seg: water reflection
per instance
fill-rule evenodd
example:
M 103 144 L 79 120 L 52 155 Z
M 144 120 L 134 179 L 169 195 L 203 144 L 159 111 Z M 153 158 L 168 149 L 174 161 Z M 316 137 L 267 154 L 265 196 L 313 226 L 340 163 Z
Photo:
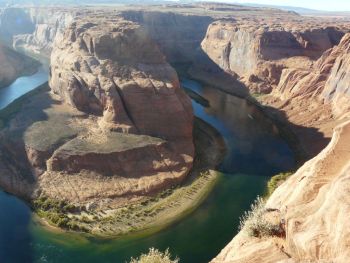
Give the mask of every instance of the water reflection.
M 147 251 L 149 247 L 155 247 L 161 250 L 169 248 L 172 254 L 180 257 L 182 263 L 202 263 L 207 262 L 215 256 L 232 238 L 236 232 L 239 221 L 239 217 L 256 197 L 263 192 L 268 178 L 276 172 L 287 170 L 293 165 L 293 156 L 286 143 L 277 137 L 277 131 L 271 123 L 253 106 L 242 100 L 219 91 L 206 87 L 202 87 L 199 83 L 183 79 L 182 84 L 205 97 L 210 102 L 210 107 L 205 108 L 193 101 L 193 105 L 196 115 L 214 126 L 223 135 L 228 147 L 228 153 L 221 167 L 222 171 L 227 172 L 221 178 L 213 192 L 205 202 L 192 214 L 171 227 L 154 235 L 145 237 L 124 237 L 112 240 L 88 239 L 79 234 L 72 234 L 52 232 L 33 222 L 28 206 L 16 198 L 0 192 L 0 262 L 75 262 L 125 262 L 131 257 Z M 19 85 L 29 89 L 46 81 L 47 75 L 43 76 L 39 72 L 36 76 L 23 82 L 15 82 L 19 89 L 11 88 L 7 92 L 0 90 L 0 105 L 4 105 L 15 97 L 26 92 Z
M 275 125 L 254 105 L 243 99 L 239 98 L 209 87 L 202 86 L 198 83 L 191 80 L 185 79 L 181 82 L 185 87 L 199 94 L 210 102 L 210 107 L 204 107 L 192 100 L 192 104 L 196 115 L 211 124 L 223 135 L 228 146 L 228 153 L 221 167 L 222 171 L 226 173 L 237 173 L 269 175 L 285 170 L 289 170 L 293 168 L 295 164 L 292 152 L 288 146 L 278 135 L 278 131 Z
M 38 86 L 44 83 L 48 80 L 48 72 L 43 66 L 39 68 L 38 72 L 33 75 L 29 76 L 20 77 L 8 87 L 0 88 L 0 109 L 2 109 L 17 98 L 23 95 L 32 90 Z
M 31 219 L 31 213 L 29 208 L 21 201 L 13 196 L 12 196 L 0 191 L 0 258 L 0 262 L 32 262 L 33 258 L 32 249 L 31 250 L 32 238 L 28 226 Z

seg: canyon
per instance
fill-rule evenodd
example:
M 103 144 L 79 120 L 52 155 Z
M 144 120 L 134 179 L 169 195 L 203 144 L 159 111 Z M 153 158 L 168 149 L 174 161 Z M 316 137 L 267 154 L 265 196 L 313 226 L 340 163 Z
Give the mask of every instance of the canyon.
M 283 236 L 250 237 L 243 228 L 212 262 L 346 262 L 349 257 L 350 232 L 347 217 L 349 213 L 349 165 L 350 107 L 349 68 L 350 46 L 349 19 L 345 17 L 305 17 L 295 13 L 275 9 L 201 3 L 190 7 L 181 5 L 119 7 L 114 10 L 99 8 L 8 8 L 0 12 L 0 38 L 15 49 L 51 59 L 49 88 L 45 85 L 29 99 L 25 97 L 21 110 L 10 117 L 1 131 L 0 167 L 2 188 L 27 200 L 35 200 L 34 206 L 52 200 L 57 200 L 73 206 L 71 214 L 84 209 L 76 220 L 81 223 L 83 216 L 99 218 L 101 224 L 82 224 L 93 234 L 103 234 L 103 219 L 124 208 L 129 204 L 164 191 L 187 180 L 196 166 L 197 147 L 193 132 L 197 131 L 190 100 L 181 88 L 177 72 L 223 91 L 246 99 L 258 107 L 274 121 L 299 157 L 300 167 L 267 200 L 264 214 L 268 219 L 283 225 Z M 27 26 L 12 27 L 12 22 L 19 17 Z M 10 48 L 5 47 L 0 59 L 6 62 Z M 219 156 L 221 151 L 211 144 L 213 155 Z M 110 227 L 109 232 L 120 233 L 126 230 Z M 208 165 L 212 168 L 219 163 L 219 157 Z M 11 82 L 21 70 L 14 69 Z M 212 183 L 215 179 L 209 174 L 205 180 Z M 207 126 L 198 126 L 207 131 L 211 129 Z

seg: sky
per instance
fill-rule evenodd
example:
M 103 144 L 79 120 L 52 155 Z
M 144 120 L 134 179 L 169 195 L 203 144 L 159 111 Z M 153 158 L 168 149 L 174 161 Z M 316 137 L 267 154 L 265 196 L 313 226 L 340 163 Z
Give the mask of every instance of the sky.
M 215 2 L 219 2 L 242 3 L 248 3 L 267 4 L 285 6 L 292 6 L 309 8 L 318 10 L 333 11 L 350 11 L 350 0 L 214 0 Z

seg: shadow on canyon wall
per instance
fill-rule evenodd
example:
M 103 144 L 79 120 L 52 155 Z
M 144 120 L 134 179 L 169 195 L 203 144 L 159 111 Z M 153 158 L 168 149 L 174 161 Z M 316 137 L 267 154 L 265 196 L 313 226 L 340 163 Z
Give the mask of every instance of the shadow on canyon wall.
M 325 137 L 324 134 L 315 128 L 306 127 L 289 122 L 286 114 L 284 111 L 271 107 L 262 105 L 254 98 L 249 94 L 249 90 L 243 83 L 238 80 L 239 76 L 233 72 L 227 72 L 213 61 L 208 56 L 200 46 L 196 51 L 195 59 L 191 63 L 183 64 L 173 64 L 179 73 L 185 77 L 194 79 L 202 83 L 202 84 L 211 86 L 234 96 L 246 99 L 249 103 L 253 104 L 266 116 L 274 123 L 279 131 L 280 135 L 288 144 L 295 154 L 296 162 L 298 167 L 308 160 L 312 158 L 325 148 L 330 141 L 330 138 Z

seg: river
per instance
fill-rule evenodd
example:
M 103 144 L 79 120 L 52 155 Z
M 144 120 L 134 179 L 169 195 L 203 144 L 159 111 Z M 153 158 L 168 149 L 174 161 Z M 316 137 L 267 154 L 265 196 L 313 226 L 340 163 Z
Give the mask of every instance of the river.
M 177 255 L 183 263 L 200 263 L 207 262 L 215 256 L 233 237 L 237 232 L 240 216 L 248 208 L 257 195 L 262 194 L 269 177 L 279 172 L 292 169 L 294 165 L 293 155 L 287 144 L 279 137 L 277 129 L 256 107 L 241 99 L 211 88 L 202 86 L 197 82 L 183 78 L 182 85 L 209 100 L 210 106 L 206 108 L 193 101 L 195 115 L 214 126 L 224 137 L 228 150 L 226 157 L 218 169 L 223 173 L 213 192 L 198 209 L 186 218 L 166 229 L 151 236 L 137 236 L 123 237 L 111 240 L 88 238 L 78 234 L 62 233 L 55 233 L 37 224 L 29 208 L 25 203 L 13 196 L 0 192 L 0 263 L 25 262 L 75 262 L 106 262 L 121 263 L 144 252 L 148 251 L 148 247 L 155 247 L 161 250 L 168 248 L 173 255 Z M 29 77 L 22 77 L 8 87 L 0 90 L 0 108 L 47 80 L 47 74 L 41 70 L 36 74 Z

